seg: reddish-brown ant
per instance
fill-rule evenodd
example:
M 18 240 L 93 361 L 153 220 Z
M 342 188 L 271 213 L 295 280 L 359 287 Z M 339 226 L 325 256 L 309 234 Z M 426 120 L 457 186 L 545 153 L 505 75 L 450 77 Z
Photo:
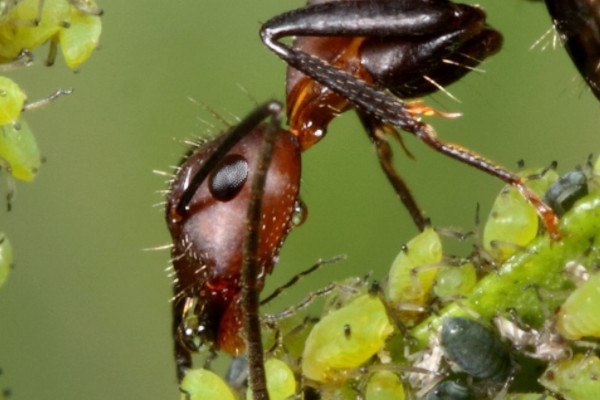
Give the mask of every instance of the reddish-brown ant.
M 184 160 L 172 182 L 167 201 L 167 221 L 174 241 L 173 264 L 176 276 L 173 301 L 175 353 L 179 381 L 191 366 L 191 353 L 204 346 L 238 355 L 248 347 L 250 382 L 255 399 L 266 399 L 258 309 L 258 293 L 262 290 L 266 274 L 271 271 L 283 240 L 293 226 L 293 216 L 297 209 L 300 172 L 300 153 L 322 138 L 329 122 L 339 113 L 355 106 L 377 149 L 382 166 L 419 228 L 423 228 L 427 222 L 401 178 L 392 167 L 390 150 L 384 136 L 386 132 L 399 139 L 395 125 L 416 135 L 437 150 L 490 173 L 516 186 L 538 209 L 550 230 L 554 232 L 554 213 L 523 185 L 522 179 L 467 150 L 438 140 L 430 127 L 415 118 L 414 114 L 435 112 L 427 107 L 408 105 L 383 90 L 388 89 L 399 97 L 423 96 L 457 80 L 486 57 L 497 51 L 501 43 L 500 35 L 485 25 L 485 14 L 477 8 L 436 0 L 397 0 L 393 1 L 335 1 L 312 5 L 274 18 L 262 27 L 264 42 L 292 66 L 309 77 L 290 70 L 288 77 L 288 109 L 290 132 L 282 129 L 278 118 L 282 105 L 273 101 L 259 107 L 227 132 L 200 146 Z M 288 35 L 315 35 L 321 37 L 299 39 L 294 49 L 275 40 Z
M 551 235 L 558 238 L 556 215 L 539 197 L 525 186 L 524 179 L 465 148 L 439 140 L 431 127 L 415 118 L 414 113 L 433 111 L 426 107 L 414 107 L 398 98 L 421 96 L 459 79 L 473 66 L 498 50 L 501 44 L 501 35 L 486 25 L 484 12 L 474 7 L 435 0 L 396 0 L 392 1 L 338 0 L 313 0 L 305 7 L 274 17 L 262 26 L 261 35 L 263 42 L 293 69 L 288 74 L 288 109 L 291 131 L 298 136 L 304 149 L 322 137 L 330 120 L 338 114 L 354 106 L 377 149 L 382 167 L 419 228 L 424 229 L 425 219 L 404 183 L 392 167 L 390 147 L 385 141 L 385 132 L 398 137 L 393 126 L 414 134 L 435 150 L 495 176 L 517 188 L 536 208 Z M 278 40 L 289 36 L 299 37 L 292 47 Z
M 280 127 L 279 115 L 283 106 L 277 102 L 268 102 L 255 110 L 227 132 L 200 146 L 183 161 L 172 182 L 167 199 L 167 221 L 173 240 L 172 261 L 175 273 L 173 308 L 173 333 L 178 377 L 180 381 L 191 366 L 191 353 L 203 346 L 221 349 L 231 354 L 241 354 L 247 346 L 261 346 L 260 331 L 258 324 L 258 294 L 262 289 L 266 274 L 271 272 L 282 242 L 293 225 L 293 217 L 299 208 L 300 153 L 296 138 Z M 250 354 L 263 354 L 261 349 L 249 351 L 250 370 L 257 364 L 262 367 L 262 359 L 254 361 Z
M 546 4 L 555 26 L 571 58 L 578 70 L 590 87 L 595 96 L 600 100 L 600 4 L 595 0 L 545 0 Z

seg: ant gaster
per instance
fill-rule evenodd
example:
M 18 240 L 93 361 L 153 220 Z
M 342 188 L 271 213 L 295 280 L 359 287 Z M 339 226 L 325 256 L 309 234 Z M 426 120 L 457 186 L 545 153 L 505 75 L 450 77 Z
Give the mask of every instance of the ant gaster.
M 304 149 L 322 137 L 330 120 L 343 111 L 355 107 L 364 126 L 377 149 L 382 167 L 418 227 L 423 230 L 427 223 L 406 185 L 391 164 L 391 151 L 385 139 L 386 133 L 399 138 L 393 127 L 398 127 L 415 135 L 435 150 L 495 176 L 517 188 L 535 207 L 553 237 L 558 238 L 557 219 L 553 212 L 538 196 L 525 186 L 524 179 L 469 150 L 440 140 L 430 126 L 415 118 L 416 113 L 436 113 L 431 108 L 404 103 L 400 98 L 423 96 L 459 79 L 482 60 L 500 49 L 501 35 L 486 25 L 484 12 L 477 7 L 436 0 L 341 0 L 333 1 L 313 0 L 305 7 L 276 16 L 262 25 L 261 34 L 263 42 L 292 68 L 288 74 L 288 111 L 291 131 L 298 136 Z M 290 36 L 298 36 L 297 40 L 292 47 L 278 40 Z

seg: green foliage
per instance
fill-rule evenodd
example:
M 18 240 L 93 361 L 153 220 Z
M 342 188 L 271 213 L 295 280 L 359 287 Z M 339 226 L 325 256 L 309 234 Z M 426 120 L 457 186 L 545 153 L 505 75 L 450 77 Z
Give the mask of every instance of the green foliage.
M 305 384 L 319 391 L 322 398 L 354 399 L 358 396 L 369 400 L 391 398 L 446 398 L 445 390 L 451 390 L 453 398 L 486 399 L 491 398 L 520 400 L 561 398 L 577 400 L 600 398 L 598 390 L 599 359 L 586 349 L 600 344 L 600 296 L 597 266 L 600 260 L 600 194 L 597 172 L 590 163 L 585 170 L 589 194 L 582 193 L 571 208 L 560 219 L 559 228 L 562 239 L 554 241 L 542 232 L 536 216 L 524 218 L 530 206 L 517 200 L 508 187 L 502 190 L 486 223 L 487 237 L 480 242 L 476 233 L 472 253 L 462 257 L 443 255 L 443 240 L 433 228 L 428 228 L 403 246 L 389 271 L 385 292 L 337 294 L 327 304 L 319 322 L 310 328 L 301 357 L 285 351 L 296 330 L 286 326 L 282 346 L 273 353 L 300 377 L 298 393 Z M 542 195 L 559 176 L 553 169 L 531 175 L 531 187 Z M 502 242 L 513 254 L 495 251 L 492 241 Z M 536 232 L 526 243 L 515 233 L 520 230 Z M 457 323 L 464 331 L 448 334 Z M 498 224 L 500 214 L 506 223 Z

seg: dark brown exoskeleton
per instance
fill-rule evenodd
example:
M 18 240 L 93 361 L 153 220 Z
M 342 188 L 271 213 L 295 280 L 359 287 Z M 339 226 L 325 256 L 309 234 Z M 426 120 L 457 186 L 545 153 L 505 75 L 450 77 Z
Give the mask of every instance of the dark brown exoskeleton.
M 280 127 L 278 116 L 283 106 L 276 102 L 268 102 L 254 111 L 230 130 L 199 146 L 182 162 L 172 182 L 167 199 L 167 223 L 173 239 L 172 261 L 175 273 L 173 308 L 173 331 L 178 378 L 180 381 L 191 366 L 191 353 L 202 347 L 222 350 L 234 355 L 243 353 L 249 344 L 261 343 L 259 327 L 248 333 L 245 319 L 247 307 L 258 324 L 258 294 L 263 286 L 265 277 L 273 268 L 282 242 L 293 226 L 292 218 L 299 208 L 300 152 L 296 138 Z M 247 303 L 248 297 L 254 297 L 254 304 Z
M 547 7 L 563 43 L 573 62 L 589 86 L 596 97 L 600 100 L 600 3 L 596 0 L 546 0 Z
M 303 148 L 307 148 L 323 136 L 330 120 L 340 113 L 352 107 L 356 108 L 366 130 L 376 147 L 382 167 L 418 227 L 422 230 L 427 222 L 403 180 L 395 171 L 391 162 L 391 151 L 385 137 L 386 133 L 398 138 L 394 126 L 414 134 L 435 150 L 488 173 L 516 187 L 536 208 L 553 237 L 558 237 L 556 225 L 557 219 L 551 209 L 541 201 L 539 197 L 525 186 L 524 179 L 469 150 L 440 140 L 430 126 L 416 118 L 415 114 L 436 112 L 430 108 L 403 102 L 400 98 L 411 98 L 425 95 L 457 80 L 485 58 L 499 50 L 502 41 L 500 34 L 486 25 L 484 12 L 478 8 L 442 0 L 323 0 L 311 2 L 308 6 L 282 14 L 266 22 L 260 31 L 263 42 L 292 68 L 288 74 L 288 114 L 292 133 L 298 136 Z M 278 40 L 289 35 L 298 37 L 292 47 Z

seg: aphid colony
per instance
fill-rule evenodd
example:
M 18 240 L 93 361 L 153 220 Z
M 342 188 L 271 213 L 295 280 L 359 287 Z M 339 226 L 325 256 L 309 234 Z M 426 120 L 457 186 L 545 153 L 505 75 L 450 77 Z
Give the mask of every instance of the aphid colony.
M 92 0 L 0 0 L 0 73 L 9 73 L 13 70 L 31 65 L 34 61 L 33 50 L 49 42 L 49 48 L 46 65 L 53 65 L 59 46 L 68 68 L 76 69 L 91 56 L 92 51 L 97 47 L 101 30 L 100 16 L 102 12 Z M 10 210 L 14 189 L 13 178 L 28 182 L 34 179 L 41 165 L 41 155 L 33 132 L 21 114 L 25 111 L 41 107 L 60 95 L 70 93 L 70 90 L 58 90 L 47 98 L 31 102 L 21 87 L 14 81 L 6 76 L 0 76 L 0 167 L 8 174 L 8 192 L 6 196 Z M 8 273 L 4 265 L 10 264 L 5 248 L 10 246 L 6 237 L 2 235 L 0 246 L 0 286 Z
M 499 194 L 484 225 L 482 239 L 475 233 L 474 252 L 466 257 L 449 256 L 443 252 L 443 240 L 433 227 L 428 227 L 402 247 L 381 287 L 362 278 L 353 278 L 339 283 L 326 297 L 323 313 L 318 320 L 309 319 L 300 311 L 287 320 L 279 320 L 277 332 L 264 329 L 263 340 L 269 349 L 265 366 L 270 399 L 281 400 L 298 395 L 305 398 L 344 399 L 424 399 L 428 400 L 509 399 L 516 400 L 551 399 L 590 400 L 600 398 L 600 359 L 597 354 L 600 343 L 600 242 L 600 161 L 595 167 L 590 164 L 559 177 L 554 167 L 522 173 L 529 178 L 530 187 L 550 204 L 561 217 L 559 221 L 560 242 L 553 242 L 546 233 L 538 233 L 539 220 L 532 206 L 508 185 Z M 182 381 L 183 399 L 229 399 L 252 398 L 245 385 L 233 384 L 234 378 L 229 374 L 233 389 L 219 376 L 207 369 L 190 369 Z M 262 322 L 277 320 L 266 315 Z

